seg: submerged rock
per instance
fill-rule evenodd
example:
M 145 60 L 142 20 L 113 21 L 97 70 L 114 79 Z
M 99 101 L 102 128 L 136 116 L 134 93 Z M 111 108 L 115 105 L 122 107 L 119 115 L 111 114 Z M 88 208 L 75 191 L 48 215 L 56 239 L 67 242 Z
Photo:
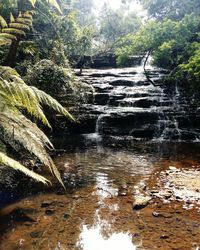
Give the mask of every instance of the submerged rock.
M 149 204 L 149 202 L 152 198 L 149 196 L 145 196 L 139 195 L 135 197 L 133 204 L 133 209 L 138 210 L 143 208 Z

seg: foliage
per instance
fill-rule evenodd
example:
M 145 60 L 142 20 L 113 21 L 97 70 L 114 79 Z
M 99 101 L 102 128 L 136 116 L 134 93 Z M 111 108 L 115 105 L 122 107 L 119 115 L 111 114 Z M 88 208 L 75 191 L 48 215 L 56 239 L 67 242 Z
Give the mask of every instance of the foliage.
M 174 20 L 180 20 L 187 14 L 195 14 L 196 16 L 200 15 L 200 4 L 199 0 L 149 0 L 140 0 L 140 1 L 144 7 L 145 8 L 147 9 L 149 14 L 151 18 L 155 18 L 159 20 L 162 20 L 166 18 Z
M 180 69 L 177 74 L 177 77 L 183 81 L 185 81 L 189 84 L 190 90 L 190 94 L 193 94 L 198 96 L 199 98 L 200 86 L 200 48 L 195 51 L 194 55 L 189 58 L 188 62 L 180 65 Z
M 100 48 L 101 51 L 106 51 L 110 50 L 113 52 L 114 48 L 118 47 L 118 43 L 119 43 L 121 38 L 129 34 L 133 34 L 138 30 L 141 25 L 141 19 L 137 16 L 135 12 L 128 11 L 122 6 L 120 9 L 114 10 L 108 5 L 105 4 L 102 9 L 101 12 L 99 19 L 100 24 L 99 27 L 99 33 L 96 38 L 97 42 L 96 42 Z
M 192 15 L 187 15 L 180 21 L 175 21 L 168 19 L 159 22 L 154 20 L 150 21 L 145 25 L 134 35 L 129 35 L 123 38 L 122 43 L 124 40 L 124 46 L 117 50 L 118 60 L 119 63 L 123 63 L 124 60 L 131 55 L 138 54 L 146 54 L 149 50 L 153 54 L 156 64 L 162 67 L 172 69 L 177 66 L 181 63 L 188 59 L 187 54 L 187 49 L 192 41 L 195 42 L 199 42 L 198 34 L 200 25 L 200 17 L 190 14 Z
M 48 106 L 57 112 L 67 117 L 72 120 L 74 120 L 72 116 L 53 98 L 37 88 L 26 85 L 25 83 L 14 69 L 7 67 L 0 67 L 0 128 L 2 132 L 1 139 L 12 147 L 17 151 L 22 147 L 32 154 L 33 154 L 46 166 L 47 166 L 60 182 L 62 184 L 63 184 L 59 173 L 57 169 L 45 148 L 54 149 L 51 143 L 44 133 L 39 129 L 35 123 L 31 121 L 33 117 L 50 127 L 50 125 L 42 109 L 42 106 Z M 0 158 L 1 163 L 19 170 L 40 181 L 47 182 L 43 177 L 38 178 L 38 175 L 30 172 L 15 161 L 9 158 L 1 153 Z M 26 113 L 32 117 L 31 119 L 27 118 Z

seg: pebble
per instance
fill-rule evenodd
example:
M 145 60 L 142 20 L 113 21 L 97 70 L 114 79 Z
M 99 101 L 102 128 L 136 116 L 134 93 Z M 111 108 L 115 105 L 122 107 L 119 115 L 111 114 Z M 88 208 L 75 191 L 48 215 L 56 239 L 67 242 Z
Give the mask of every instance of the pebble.
M 160 239 L 168 239 L 170 237 L 166 235 L 162 235 L 161 234 Z
M 43 231 L 34 231 L 30 233 L 31 238 L 41 238 L 43 235 Z
M 148 205 L 150 200 L 151 200 L 151 197 L 149 196 L 136 196 L 134 201 L 133 204 L 133 209 L 137 210 L 140 209 L 141 209 Z
M 65 213 L 63 217 L 66 219 L 67 219 L 71 216 L 67 213 Z
M 45 212 L 46 215 L 50 216 L 54 214 L 55 212 L 55 210 L 51 209 L 47 209 Z
M 43 203 L 42 201 L 41 208 L 45 208 L 50 206 L 50 204 L 51 206 L 53 202 L 51 201 L 44 201 Z

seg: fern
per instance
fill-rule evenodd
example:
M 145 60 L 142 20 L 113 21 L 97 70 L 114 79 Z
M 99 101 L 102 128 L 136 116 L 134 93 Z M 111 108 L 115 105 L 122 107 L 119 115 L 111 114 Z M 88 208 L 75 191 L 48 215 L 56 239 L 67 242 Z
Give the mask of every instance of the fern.
M 22 39 L 20 38 L 26 36 L 26 31 L 29 31 L 32 26 L 32 21 L 33 11 L 27 11 L 23 13 L 19 13 L 18 17 L 15 19 L 11 12 L 10 15 L 10 21 L 9 25 L 1 15 L 0 18 L 0 46 L 7 44 L 10 44 L 13 40 Z M 61 13 L 62 13 L 59 5 L 57 1 L 55 0 L 46 0 L 46 2 L 54 7 Z M 33 7 L 34 8 L 37 1 L 38 0 L 28 0 L 26 1 L 30 2 Z
M 1 32 L 5 33 L 17 36 L 24 36 L 27 34 L 22 30 L 14 28 L 5 28 L 1 30 L 3 31 Z
M 14 22 L 13 22 L 9 24 L 9 28 L 13 28 L 22 30 L 26 31 L 31 29 L 30 28 L 28 25 Z
M 71 114 L 61 105 L 53 98 L 49 95 L 45 93 L 45 92 L 38 89 L 36 87 L 30 86 L 30 87 L 34 92 L 38 100 L 42 105 L 50 107 L 52 109 L 58 113 L 59 113 L 69 118 L 70 120 L 75 121 L 75 120 Z
M 19 150 L 18 144 L 28 151 L 36 156 L 42 163 L 50 169 L 51 173 L 55 175 L 55 176 L 64 187 L 62 180 L 58 171 L 52 160 L 46 150 L 46 148 L 53 149 L 53 146 L 49 140 L 46 136 L 37 126 L 37 125 L 22 114 L 22 110 L 26 109 L 28 113 L 40 120 L 46 125 L 50 126 L 46 117 L 42 110 L 42 105 L 47 105 L 55 111 L 61 114 L 74 121 L 74 118 L 69 114 L 67 110 L 62 107 L 57 101 L 50 96 L 44 92 L 34 87 L 26 85 L 17 72 L 13 69 L 9 67 L 0 67 L 0 127 L 3 136 L 2 140 L 18 151 Z
M 17 161 L 16 161 L 9 157 L 5 154 L 0 151 L 0 163 L 7 167 L 10 167 L 16 170 L 20 171 L 30 177 L 36 180 L 37 181 L 41 182 L 45 184 L 47 184 L 51 182 L 44 177 L 38 174 L 31 171 L 22 165 Z
M 0 18 L 0 28 L 7 28 L 8 27 L 7 23 L 3 17 L 1 15 Z
M 0 46 L 4 45 L 11 44 L 12 40 L 5 38 L 0 37 Z
M 0 33 L 0 39 L 4 39 L 13 40 L 17 40 L 17 37 L 14 35 L 6 33 Z

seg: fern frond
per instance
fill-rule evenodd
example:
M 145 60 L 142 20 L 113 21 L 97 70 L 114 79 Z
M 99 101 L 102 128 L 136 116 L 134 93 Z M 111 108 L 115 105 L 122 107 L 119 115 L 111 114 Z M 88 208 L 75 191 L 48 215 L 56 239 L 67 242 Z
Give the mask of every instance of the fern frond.
M 10 13 L 10 21 L 11 23 L 16 21 L 15 20 L 15 19 L 12 13 Z
M 52 160 L 46 151 L 44 147 L 44 145 L 48 145 L 50 147 L 52 145 L 48 139 L 42 131 L 33 123 L 24 116 L 21 114 L 13 114 L 8 110 L 5 112 L 1 113 L 0 120 L 0 125 L 3 132 L 3 134 L 7 135 L 6 141 L 5 142 L 9 144 L 11 145 L 9 146 L 15 147 L 15 141 L 17 141 L 27 150 L 36 156 L 41 162 L 42 163 L 50 169 L 51 173 L 55 175 L 59 182 L 64 186 L 60 174 Z
M 49 180 L 42 176 L 30 170 L 18 162 L 13 159 L 9 157 L 5 154 L 1 152 L 0 153 L 0 164 L 3 164 L 5 166 L 10 167 L 21 172 L 30 177 L 34 179 L 39 182 L 41 182 L 46 185 L 52 183 Z
M 29 114 L 42 121 L 45 126 L 51 127 L 44 113 L 43 112 L 41 107 L 33 91 L 25 84 L 20 84 L 16 82 L 9 82 L 5 80 L 1 81 L 0 82 L 0 88 L 6 93 L 8 97 L 10 96 L 11 101 L 12 105 L 19 108 L 23 108 L 27 110 Z M 19 77 L 15 76 L 11 78 L 16 78 L 20 79 Z
M 3 17 L 1 15 L 0 17 L 0 27 L 3 28 L 7 28 L 8 27 L 7 23 Z
M 16 76 L 20 76 L 15 69 L 12 68 L 7 66 L 0 66 L 0 76 L 1 78 L 7 80 L 11 80 L 12 78 L 10 77 L 14 75 Z
M 13 40 L 17 40 L 17 37 L 14 35 L 6 33 L 0 33 L 0 37 L 3 41 L 3 39 Z
M 46 0 L 47 2 L 48 3 L 54 7 L 62 14 L 62 12 L 58 3 L 57 0 Z
M 32 15 L 34 14 L 28 12 L 28 11 L 24 13 L 23 12 L 22 17 L 25 18 L 30 19 L 32 22 L 33 16 Z
M 12 43 L 12 40 L 5 38 L 1 38 L 0 36 L 0 46 L 10 44 Z
M 37 126 L 37 125 L 27 118 L 21 113 L 21 110 L 25 109 L 32 115 L 38 119 L 42 120 L 44 124 L 49 125 L 48 121 L 42 110 L 41 105 L 47 105 L 58 112 L 74 120 L 72 116 L 55 100 L 44 92 L 34 87 L 31 87 L 25 84 L 25 83 L 18 73 L 13 69 L 9 67 L 0 66 L 0 128 L 3 141 L 8 144 L 15 149 L 19 151 L 19 146 L 16 146 L 16 142 L 29 152 L 35 155 L 44 165 L 48 167 L 51 172 L 58 180 L 64 187 L 60 174 L 57 169 L 48 153 L 47 154 L 46 148 L 53 149 L 53 146 L 47 137 Z
M 34 7 L 37 0 L 28 0 L 32 5 Z
M 32 20 L 30 19 L 25 18 L 21 17 L 18 17 L 15 21 L 18 23 L 27 24 L 25 25 L 32 26 Z
M 18 36 L 25 36 L 26 34 L 23 30 L 12 28 L 5 28 L 1 30 L 3 31 L 1 32 L 6 33 Z
M 41 104 L 49 107 L 55 111 L 63 115 L 73 121 L 75 121 L 74 117 L 57 101 L 49 95 L 45 93 L 45 92 L 38 89 L 36 87 L 30 86 L 30 87 L 34 92 L 36 95 L 38 99 Z
M 9 28 L 11 28 L 23 30 L 25 31 L 30 30 L 30 27 L 28 25 L 20 23 L 13 22 L 9 24 Z

